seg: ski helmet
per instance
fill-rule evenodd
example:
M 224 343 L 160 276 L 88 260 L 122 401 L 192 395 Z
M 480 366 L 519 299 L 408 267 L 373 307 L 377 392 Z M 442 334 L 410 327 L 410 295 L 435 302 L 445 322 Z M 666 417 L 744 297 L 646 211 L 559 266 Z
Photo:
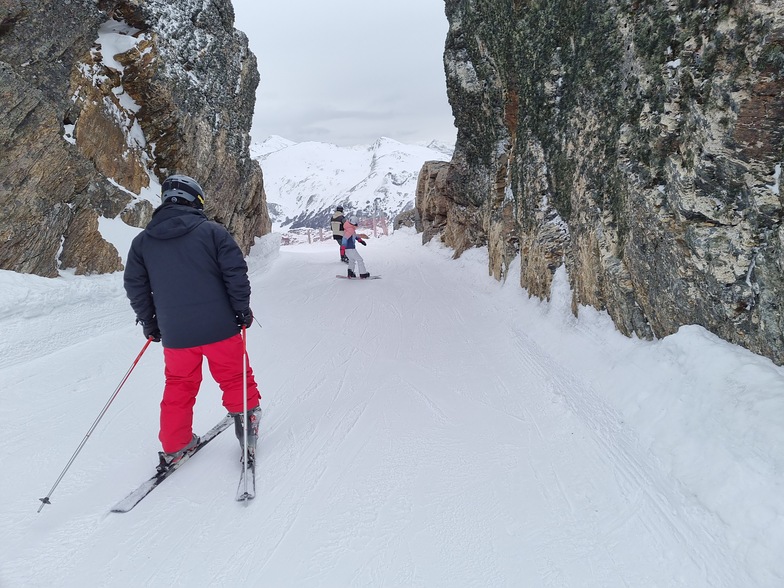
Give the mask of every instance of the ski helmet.
M 337 206 L 336 209 L 336 211 L 340 212 L 344 212 L 344 210 L 343 206 Z
M 188 176 L 182 175 L 171 175 L 162 183 L 161 193 L 162 201 L 189 205 L 199 209 L 203 209 L 205 203 L 203 190 L 196 180 Z
M 348 222 L 353 225 L 356 226 L 358 225 L 358 220 L 356 216 L 354 215 L 353 215 L 349 217 Z

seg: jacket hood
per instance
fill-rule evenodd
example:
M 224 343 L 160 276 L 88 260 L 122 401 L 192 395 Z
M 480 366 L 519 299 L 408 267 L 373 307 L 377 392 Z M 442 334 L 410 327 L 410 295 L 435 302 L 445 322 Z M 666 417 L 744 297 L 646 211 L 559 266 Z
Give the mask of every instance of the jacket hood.
M 166 203 L 158 208 L 154 213 L 152 219 L 145 230 L 150 237 L 163 240 L 177 238 L 191 231 L 207 220 L 202 211 L 188 206 Z

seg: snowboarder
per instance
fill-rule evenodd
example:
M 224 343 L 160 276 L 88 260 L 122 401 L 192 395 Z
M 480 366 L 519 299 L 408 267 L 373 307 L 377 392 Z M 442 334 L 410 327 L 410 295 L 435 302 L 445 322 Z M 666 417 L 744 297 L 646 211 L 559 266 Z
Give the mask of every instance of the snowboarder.
M 172 175 L 162 183 L 161 202 L 145 230 L 133 239 L 124 272 L 124 287 L 145 337 L 162 343 L 165 367 L 165 385 L 160 406 L 160 467 L 164 468 L 179 460 L 184 452 L 198 444 L 199 439 L 192 431 L 193 409 L 202 379 L 202 361 L 206 356 L 210 372 L 221 388 L 223 405 L 234 417 L 236 431 L 244 456 L 243 372 L 246 362 L 241 327 L 249 328 L 254 320 L 250 305 L 251 290 L 243 254 L 230 233 L 219 223 L 208 220 L 203 211 L 205 193 L 195 179 L 183 175 Z M 248 448 L 255 447 L 258 428 L 260 394 L 251 369 L 247 364 Z
M 354 269 L 358 272 L 358 277 L 363 279 L 371 277 L 366 270 L 363 259 L 360 254 L 356 251 L 356 242 L 360 242 L 363 246 L 367 246 L 364 240 L 368 238 L 368 235 L 361 233 L 356 233 L 356 229 L 358 224 L 357 216 L 353 215 L 344 222 L 344 235 L 342 241 L 342 245 L 344 246 L 349 265 L 347 272 L 348 278 L 356 278 L 357 274 Z
M 342 262 L 349 263 L 349 260 L 345 252 L 345 248 L 342 244 L 342 242 L 344 231 L 344 224 L 345 218 L 343 214 L 344 210 L 343 206 L 337 206 L 335 211 L 332 216 L 331 224 L 331 228 L 333 235 L 333 239 L 337 241 L 340 248 L 340 258 Z

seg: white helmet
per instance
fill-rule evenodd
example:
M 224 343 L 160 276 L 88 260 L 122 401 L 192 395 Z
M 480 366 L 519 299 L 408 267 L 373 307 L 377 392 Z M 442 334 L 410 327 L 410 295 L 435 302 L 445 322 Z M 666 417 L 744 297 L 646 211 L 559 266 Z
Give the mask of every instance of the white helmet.
M 355 226 L 359 225 L 358 224 L 358 220 L 356 215 L 351 215 L 348 220 L 349 223 Z

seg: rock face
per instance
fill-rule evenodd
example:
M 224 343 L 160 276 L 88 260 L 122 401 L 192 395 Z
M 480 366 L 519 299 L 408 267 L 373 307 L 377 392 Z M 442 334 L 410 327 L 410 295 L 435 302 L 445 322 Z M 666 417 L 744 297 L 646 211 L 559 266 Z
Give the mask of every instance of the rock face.
M 123 268 L 117 251 L 98 232 L 98 218 L 120 218 L 134 226 L 144 226 L 158 202 L 156 185 L 172 172 L 194 176 L 206 190 L 206 215 L 225 224 L 246 253 L 256 237 L 270 231 L 261 170 L 249 156 L 248 141 L 258 76 L 256 61 L 243 34 L 233 28 L 234 16 L 230 0 L 131 0 L 117 1 L 73 0 L 0 0 L 0 238 L 0 269 L 55 277 L 60 269 L 73 268 L 79 274 L 112 272 Z
M 445 0 L 450 25 L 444 57 L 449 97 L 459 131 L 455 154 L 447 169 L 425 166 L 417 199 L 426 241 L 436 233 L 459 254 L 469 246 L 488 245 L 490 273 L 503 280 L 515 258 L 521 261 L 521 286 L 537 297 L 549 298 L 553 273 L 564 264 L 572 287 L 574 312 L 583 304 L 606 310 L 623 333 L 647 337 L 669 335 L 685 324 L 699 324 L 727 340 L 784 364 L 784 263 L 780 177 L 784 151 L 784 0 L 645 2 L 633 0 Z

